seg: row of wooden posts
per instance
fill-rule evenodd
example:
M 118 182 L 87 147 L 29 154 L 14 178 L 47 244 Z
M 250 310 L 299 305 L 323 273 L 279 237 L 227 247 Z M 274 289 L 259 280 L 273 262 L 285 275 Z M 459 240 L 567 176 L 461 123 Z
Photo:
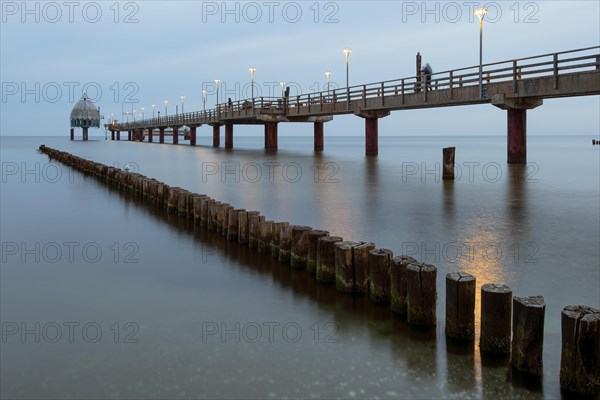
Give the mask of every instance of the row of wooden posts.
M 194 221 L 199 225 L 264 254 L 270 254 L 280 262 L 293 268 L 305 270 L 320 282 L 334 284 L 339 291 L 356 294 L 366 293 L 372 302 L 389 304 L 392 311 L 406 317 L 409 324 L 424 327 L 436 326 L 437 268 L 408 256 L 394 256 L 392 250 L 376 248 L 374 242 L 346 241 L 323 230 L 316 230 L 309 227 L 268 220 L 258 211 L 239 209 L 201 194 L 196 194 L 141 175 L 80 158 L 42 145 L 41 152 L 86 174 L 94 175 L 101 181 L 137 195 L 147 202 Z M 512 354 L 511 363 L 516 369 L 536 375 L 542 375 L 543 369 L 542 357 L 543 347 L 545 304 L 542 296 L 514 297 L 510 288 L 502 284 L 488 283 L 481 286 L 480 350 L 485 353 L 500 354 Z M 562 312 L 562 347 L 560 380 L 562 389 L 583 394 L 598 393 L 600 386 L 600 310 L 584 306 L 566 306 Z M 475 319 L 476 277 L 464 272 L 451 272 L 446 275 L 446 316 L 445 333 L 448 338 L 469 342 L 475 339 Z

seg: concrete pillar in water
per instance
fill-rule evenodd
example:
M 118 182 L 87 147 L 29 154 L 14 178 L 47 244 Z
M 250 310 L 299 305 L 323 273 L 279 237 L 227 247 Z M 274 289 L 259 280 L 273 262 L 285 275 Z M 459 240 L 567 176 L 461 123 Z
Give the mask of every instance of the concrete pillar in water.
M 128 141 L 131 141 L 132 139 L 132 132 L 130 129 L 128 132 Z
M 165 130 L 165 129 L 166 128 L 163 127 L 159 128 L 159 143 L 164 143 L 164 139 L 165 135 L 164 136 Z
M 507 163 L 526 163 L 526 110 L 533 109 L 543 104 L 543 100 L 539 99 L 521 98 L 505 98 L 503 94 L 497 94 L 492 97 L 492 104 L 495 106 L 507 111 Z
M 172 143 L 174 144 L 178 144 L 178 138 L 179 140 L 178 131 L 178 127 L 172 127 Z
M 543 296 L 532 296 L 528 297 L 513 297 L 513 321 L 512 328 L 513 332 L 512 341 L 511 363 L 516 369 L 539 376 L 543 375 L 543 345 L 545 310 L 545 305 Z
M 378 155 L 378 118 L 374 117 L 365 118 L 365 149 L 366 155 Z
M 455 176 L 454 169 L 455 171 L 455 147 L 449 147 L 443 149 L 443 180 L 454 180 Z
M 437 269 L 435 266 L 423 263 L 414 263 L 408 265 L 406 269 L 407 273 L 407 320 L 409 324 L 419 326 L 430 327 L 436 325 L 436 299 L 437 295 L 436 288 L 436 283 Z
M 393 257 L 393 251 L 386 249 L 375 249 L 368 252 L 369 262 L 369 296 L 371 301 L 378 303 L 389 303 L 390 299 L 390 264 Z
M 335 243 L 343 241 L 343 237 L 333 236 L 325 236 L 318 239 L 317 244 L 317 254 L 316 277 L 318 281 L 322 282 L 331 283 L 335 282 L 336 278 L 335 251 Z
M 119 141 L 120 141 L 120 131 L 116 131 L 116 140 Z
M 213 147 L 220 147 L 220 125 L 216 124 L 211 126 L 213 127 Z
M 451 272 L 446 275 L 446 318 L 445 333 L 447 337 L 458 340 L 474 340 L 475 334 L 475 314 L 476 278 L 468 273 L 462 272 Z
M 322 122 L 314 122 L 314 151 L 323 151 L 324 147 L 324 123 Z
M 115 139 L 115 131 L 113 130 L 111 130 L 111 141 L 114 141 Z
M 307 258 L 308 250 L 308 236 L 310 231 L 312 231 L 312 228 L 305 226 L 294 225 L 292 228 L 292 240 L 291 245 L 290 264 L 292 268 L 301 269 L 306 269 Z
M 512 297 L 512 291 L 508 286 L 492 283 L 481 286 L 481 323 L 480 346 L 482 352 L 497 354 L 506 354 L 510 353 Z
M 407 277 L 406 268 L 409 264 L 418 262 L 414 258 L 407 256 L 398 256 L 391 259 L 390 270 L 390 290 L 391 310 L 401 315 L 406 315 L 407 311 L 406 299 L 407 295 Z
M 233 148 L 233 124 L 231 123 L 226 123 L 225 126 L 225 148 Z
M 196 140 L 197 132 L 196 134 L 197 127 L 195 126 L 190 126 L 190 144 L 191 146 L 195 146 L 196 144 Z
M 70 131 L 70 140 L 74 140 L 74 128 L 71 128 Z
M 600 393 L 600 309 L 579 305 L 571 305 L 564 308 L 561 314 L 562 345 L 560 375 L 560 385 L 563 390 L 577 394 L 592 396 Z
M 306 267 L 308 273 L 313 276 L 316 276 L 316 265 L 318 250 L 317 246 L 318 244 L 318 239 L 321 237 L 330 235 L 328 231 L 320 230 L 313 230 L 309 232 L 308 241 L 308 247 Z
M 265 124 L 265 150 L 278 150 L 278 123 L 274 122 L 269 122 Z
M 153 128 L 149 128 L 148 131 L 148 142 L 151 143 L 153 142 Z

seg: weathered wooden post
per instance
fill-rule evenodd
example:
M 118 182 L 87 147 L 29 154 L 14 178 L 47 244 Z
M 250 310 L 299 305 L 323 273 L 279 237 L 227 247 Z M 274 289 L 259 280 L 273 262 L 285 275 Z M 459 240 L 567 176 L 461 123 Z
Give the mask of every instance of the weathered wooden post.
M 481 323 L 480 346 L 482 352 L 497 354 L 507 354 L 510 352 L 512 295 L 512 290 L 507 286 L 500 284 L 489 283 L 481 286 Z
M 475 334 L 475 309 L 476 287 L 476 278 L 468 273 L 462 272 L 451 272 L 446 275 L 446 318 L 445 333 L 447 337 L 457 340 L 474 340 Z
M 209 210 L 208 215 L 207 228 L 210 230 L 216 230 L 217 220 L 217 213 L 218 205 L 221 203 L 215 200 L 212 200 L 209 204 Z
M 390 286 L 391 310 L 401 315 L 407 315 L 407 310 L 406 300 L 407 294 L 407 277 L 406 268 L 409 264 L 418 262 L 413 258 L 405 255 L 395 257 L 392 259 L 390 267 L 391 272 L 390 275 Z
M 347 241 L 334 242 L 335 281 L 337 290 L 342 292 L 353 293 L 355 288 L 353 257 L 353 247 L 361 243 L 358 242 Z
M 308 250 L 308 236 L 312 228 L 305 226 L 294 225 L 292 228 L 292 234 L 291 251 L 290 264 L 292 268 L 301 269 L 306 269 L 307 258 Z
M 248 213 L 250 212 L 244 211 L 240 211 L 238 214 L 238 243 L 243 244 L 247 244 L 248 242 Z
M 545 305 L 543 296 L 532 296 L 528 297 L 514 297 L 513 302 L 512 347 L 511 364 L 518 370 L 530 373 L 534 375 L 542 376 L 543 372 L 543 345 L 545 310 Z
M 200 225 L 204 227 L 208 226 L 209 212 L 209 207 L 213 199 L 207 196 L 208 197 L 203 198 L 201 202 L 201 216 Z
M 354 278 L 354 293 L 366 293 L 369 291 L 370 269 L 369 252 L 377 247 L 371 242 L 359 242 L 359 244 L 353 247 L 353 256 Z
M 562 346 L 560 376 L 560 385 L 563 390 L 581 395 L 597 395 L 600 391 L 600 309 L 579 305 L 571 305 L 564 308 L 561 315 Z
M 244 209 L 232 209 L 228 214 L 227 238 L 227 239 L 233 241 L 238 241 L 239 227 L 239 213 L 245 211 Z
M 443 180 L 454 180 L 455 176 L 455 147 L 449 147 L 443 149 Z
M 272 234 L 271 253 L 273 258 L 278 259 L 279 257 L 280 240 L 282 227 L 290 224 L 287 222 L 277 222 L 273 224 Z
M 327 236 L 329 235 L 329 231 L 320 230 L 313 230 L 309 232 L 308 241 L 308 246 L 306 267 L 307 271 L 310 275 L 315 276 L 316 274 L 317 246 L 319 237 Z
M 258 252 L 262 254 L 266 254 L 271 252 L 272 233 L 273 225 L 273 221 L 260 221 L 258 225 L 258 235 L 257 246 Z
M 253 249 L 257 249 L 258 237 L 258 223 L 265 220 L 265 217 L 258 214 L 250 214 L 249 212 L 248 219 L 248 244 L 249 248 Z
M 328 283 L 335 282 L 336 278 L 335 251 L 335 243 L 343 241 L 343 237 L 333 236 L 323 236 L 318 239 L 317 244 L 317 266 L 316 277 L 318 281 Z
M 422 263 L 414 263 L 408 265 L 406 269 L 407 273 L 407 320 L 409 324 L 414 325 L 428 327 L 436 325 L 436 299 L 437 295 L 436 288 L 436 284 L 437 268 L 433 265 Z
M 182 188 L 176 187 L 170 187 L 168 192 L 168 196 L 167 211 L 170 213 L 175 213 L 177 212 L 178 204 L 178 194 L 181 189 Z
M 223 207 L 222 214 L 222 221 L 221 232 L 222 236 L 223 236 L 227 237 L 228 233 L 229 219 L 229 214 L 233 212 L 234 208 L 234 207 L 228 204 L 227 204 Z
M 280 231 L 279 250 L 278 261 L 284 264 L 290 264 L 290 257 L 292 241 L 292 226 L 288 224 L 281 227 Z
M 388 303 L 390 299 L 390 264 L 393 257 L 393 251 L 386 249 L 374 249 L 368 252 L 369 278 L 369 296 L 371 301 L 378 303 Z
M 195 193 L 190 192 L 186 190 L 187 196 L 186 204 L 187 206 L 187 210 L 186 215 L 187 213 L 187 218 L 191 220 L 194 220 L 194 202 L 193 204 Z
M 202 212 L 202 203 L 203 199 L 207 196 L 201 195 L 194 195 L 193 198 L 193 210 L 194 224 L 199 225 L 201 220 Z

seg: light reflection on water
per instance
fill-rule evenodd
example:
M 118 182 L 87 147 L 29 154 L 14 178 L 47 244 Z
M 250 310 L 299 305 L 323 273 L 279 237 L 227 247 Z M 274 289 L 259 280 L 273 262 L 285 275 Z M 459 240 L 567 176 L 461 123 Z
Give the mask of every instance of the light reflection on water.
M 104 244 L 134 240 L 140 244 L 140 264 L 115 264 L 107 260 L 96 264 L 2 263 L 1 321 L 102 321 L 106 327 L 115 321 L 136 321 L 140 327 L 140 342 L 134 345 L 73 343 L 39 344 L 10 342 L 2 345 L 2 397 L 120 397 L 124 398 L 205 397 L 372 397 L 407 398 L 558 397 L 558 369 L 560 340 L 559 313 L 563 305 L 577 303 L 598 306 L 598 186 L 597 155 L 570 138 L 543 140 L 546 153 L 537 152 L 536 139 L 529 140 L 530 158 L 540 165 L 536 183 L 523 179 L 529 172 L 503 164 L 504 143 L 502 138 L 451 138 L 458 150 L 456 159 L 499 162 L 505 175 L 499 183 L 422 181 L 420 176 L 403 177 L 402 162 L 437 162 L 441 155 L 439 138 L 382 138 L 379 158 L 363 158 L 360 138 L 329 138 L 324 155 L 313 156 L 308 138 L 280 138 L 280 152 L 274 156 L 257 148 L 258 138 L 235 139 L 242 148 L 230 151 L 178 146 L 96 142 L 67 142 L 62 138 L 2 139 L 2 162 L 47 162 L 33 150 L 42 143 L 108 164 L 135 161 L 143 174 L 249 209 L 261 210 L 269 219 L 285 220 L 327 230 L 346 239 L 369 240 L 400 255 L 404 244 L 415 243 L 425 252 L 414 256 L 438 266 L 438 328 L 424 331 L 413 328 L 384 308 L 370 304 L 365 297 L 352 298 L 317 282 L 303 272 L 280 266 L 271 259 L 146 206 L 92 181 L 25 184 L 12 180 L 2 184 L 2 241 L 94 241 Z M 545 374 L 540 388 L 526 386 L 508 373 L 506 361 L 482 359 L 476 345 L 465 347 L 446 342 L 443 334 L 445 273 L 458 268 L 476 275 L 478 288 L 489 281 L 508 284 L 516 295 L 543 294 L 546 298 Z M 208 321 L 232 323 L 297 322 L 305 331 L 299 343 L 201 341 L 202 324 Z M 202 178 L 203 163 L 225 161 L 298 163 L 303 169 L 302 179 L 293 185 L 282 180 L 238 183 Z M 477 249 L 501 247 L 502 256 L 452 257 L 430 249 L 450 243 L 477 243 Z M 315 182 L 310 166 L 318 162 L 336 162 L 338 183 Z M 315 342 L 310 326 L 335 322 L 337 343 Z M 521 251 L 516 258 L 512 243 L 537 245 L 536 262 L 524 263 Z M 572 155 L 573 164 L 557 166 L 552 150 Z M 561 284 L 568 279 L 576 279 L 577 288 Z

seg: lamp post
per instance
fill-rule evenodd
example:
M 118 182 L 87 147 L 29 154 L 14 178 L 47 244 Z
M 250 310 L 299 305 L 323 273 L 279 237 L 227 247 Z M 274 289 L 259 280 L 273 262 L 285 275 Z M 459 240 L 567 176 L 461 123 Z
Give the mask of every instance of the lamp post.
M 168 101 L 166 100 L 164 101 L 165 109 L 165 117 L 169 116 L 168 115 Z
M 285 83 L 284 81 L 280 81 L 281 88 L 282 98 L 284 98 Z
M 251 74 L 251 87 L 252 99 L 253 109 L 254 107 L 254 102 L 255 104 L 254 97 L 254 79 L 256 68 L 252 67 L 250 67 L 249 70 Z
M 152 104 L 153 114 L 153 120 L 155 117 L 155 104 Z
M 125 112 L 126 116 L 126 122 L 128 125 L 129 121 L 129 112 Z
M 327 78 L 327 90 L 328 96 L 329 98 L 330 90 L 330 83 L 331 75 L 332 75 L 331 71 L 326 71 L 325 74 Z
M 141 107 L 141 120 L 144 120 L 144 112 L 145 108 L 143 107 Z
M 219 100 L 219 92 L 220 80 L 216 79 L 218 80 L 215 80 L 216 88 L 216 103 L 217 113 L 217 117 L 220 117 L 220 111 L 218 106 Z
M 206 113 L 206 106 L 207 96 L 207 92 L 206 90 L 202 90 L 203 107 L 204 113 Z
M 136 114 L 136 110 L 134 108 L 133 113 L 133 122 L 135 125 L 136 121 L 136 117 L 135 119 Z
M 346 80 L 347 100 L 348 110 L 350 107 L 350 102 L 349 81 L 349 56 L 352 51 L 352 49 L 347 47 L 343 49 L 344 54 L 345 52 L 346 64 Z
M 185 96 L 180 96 L 181 102 L 181 106 L 182 114 L 184 114 L 184 104 Z
M 480 34 L 479 53 L 479 99 L 483 99 L 482 75 L 482 46 L 483 36 L 482 32 L 483 22 L 484 18 L 488 11 L 486 8 L 479 8 L 474 10 L 475 15 L 477 15 L 479 19 L 479 30 Z

